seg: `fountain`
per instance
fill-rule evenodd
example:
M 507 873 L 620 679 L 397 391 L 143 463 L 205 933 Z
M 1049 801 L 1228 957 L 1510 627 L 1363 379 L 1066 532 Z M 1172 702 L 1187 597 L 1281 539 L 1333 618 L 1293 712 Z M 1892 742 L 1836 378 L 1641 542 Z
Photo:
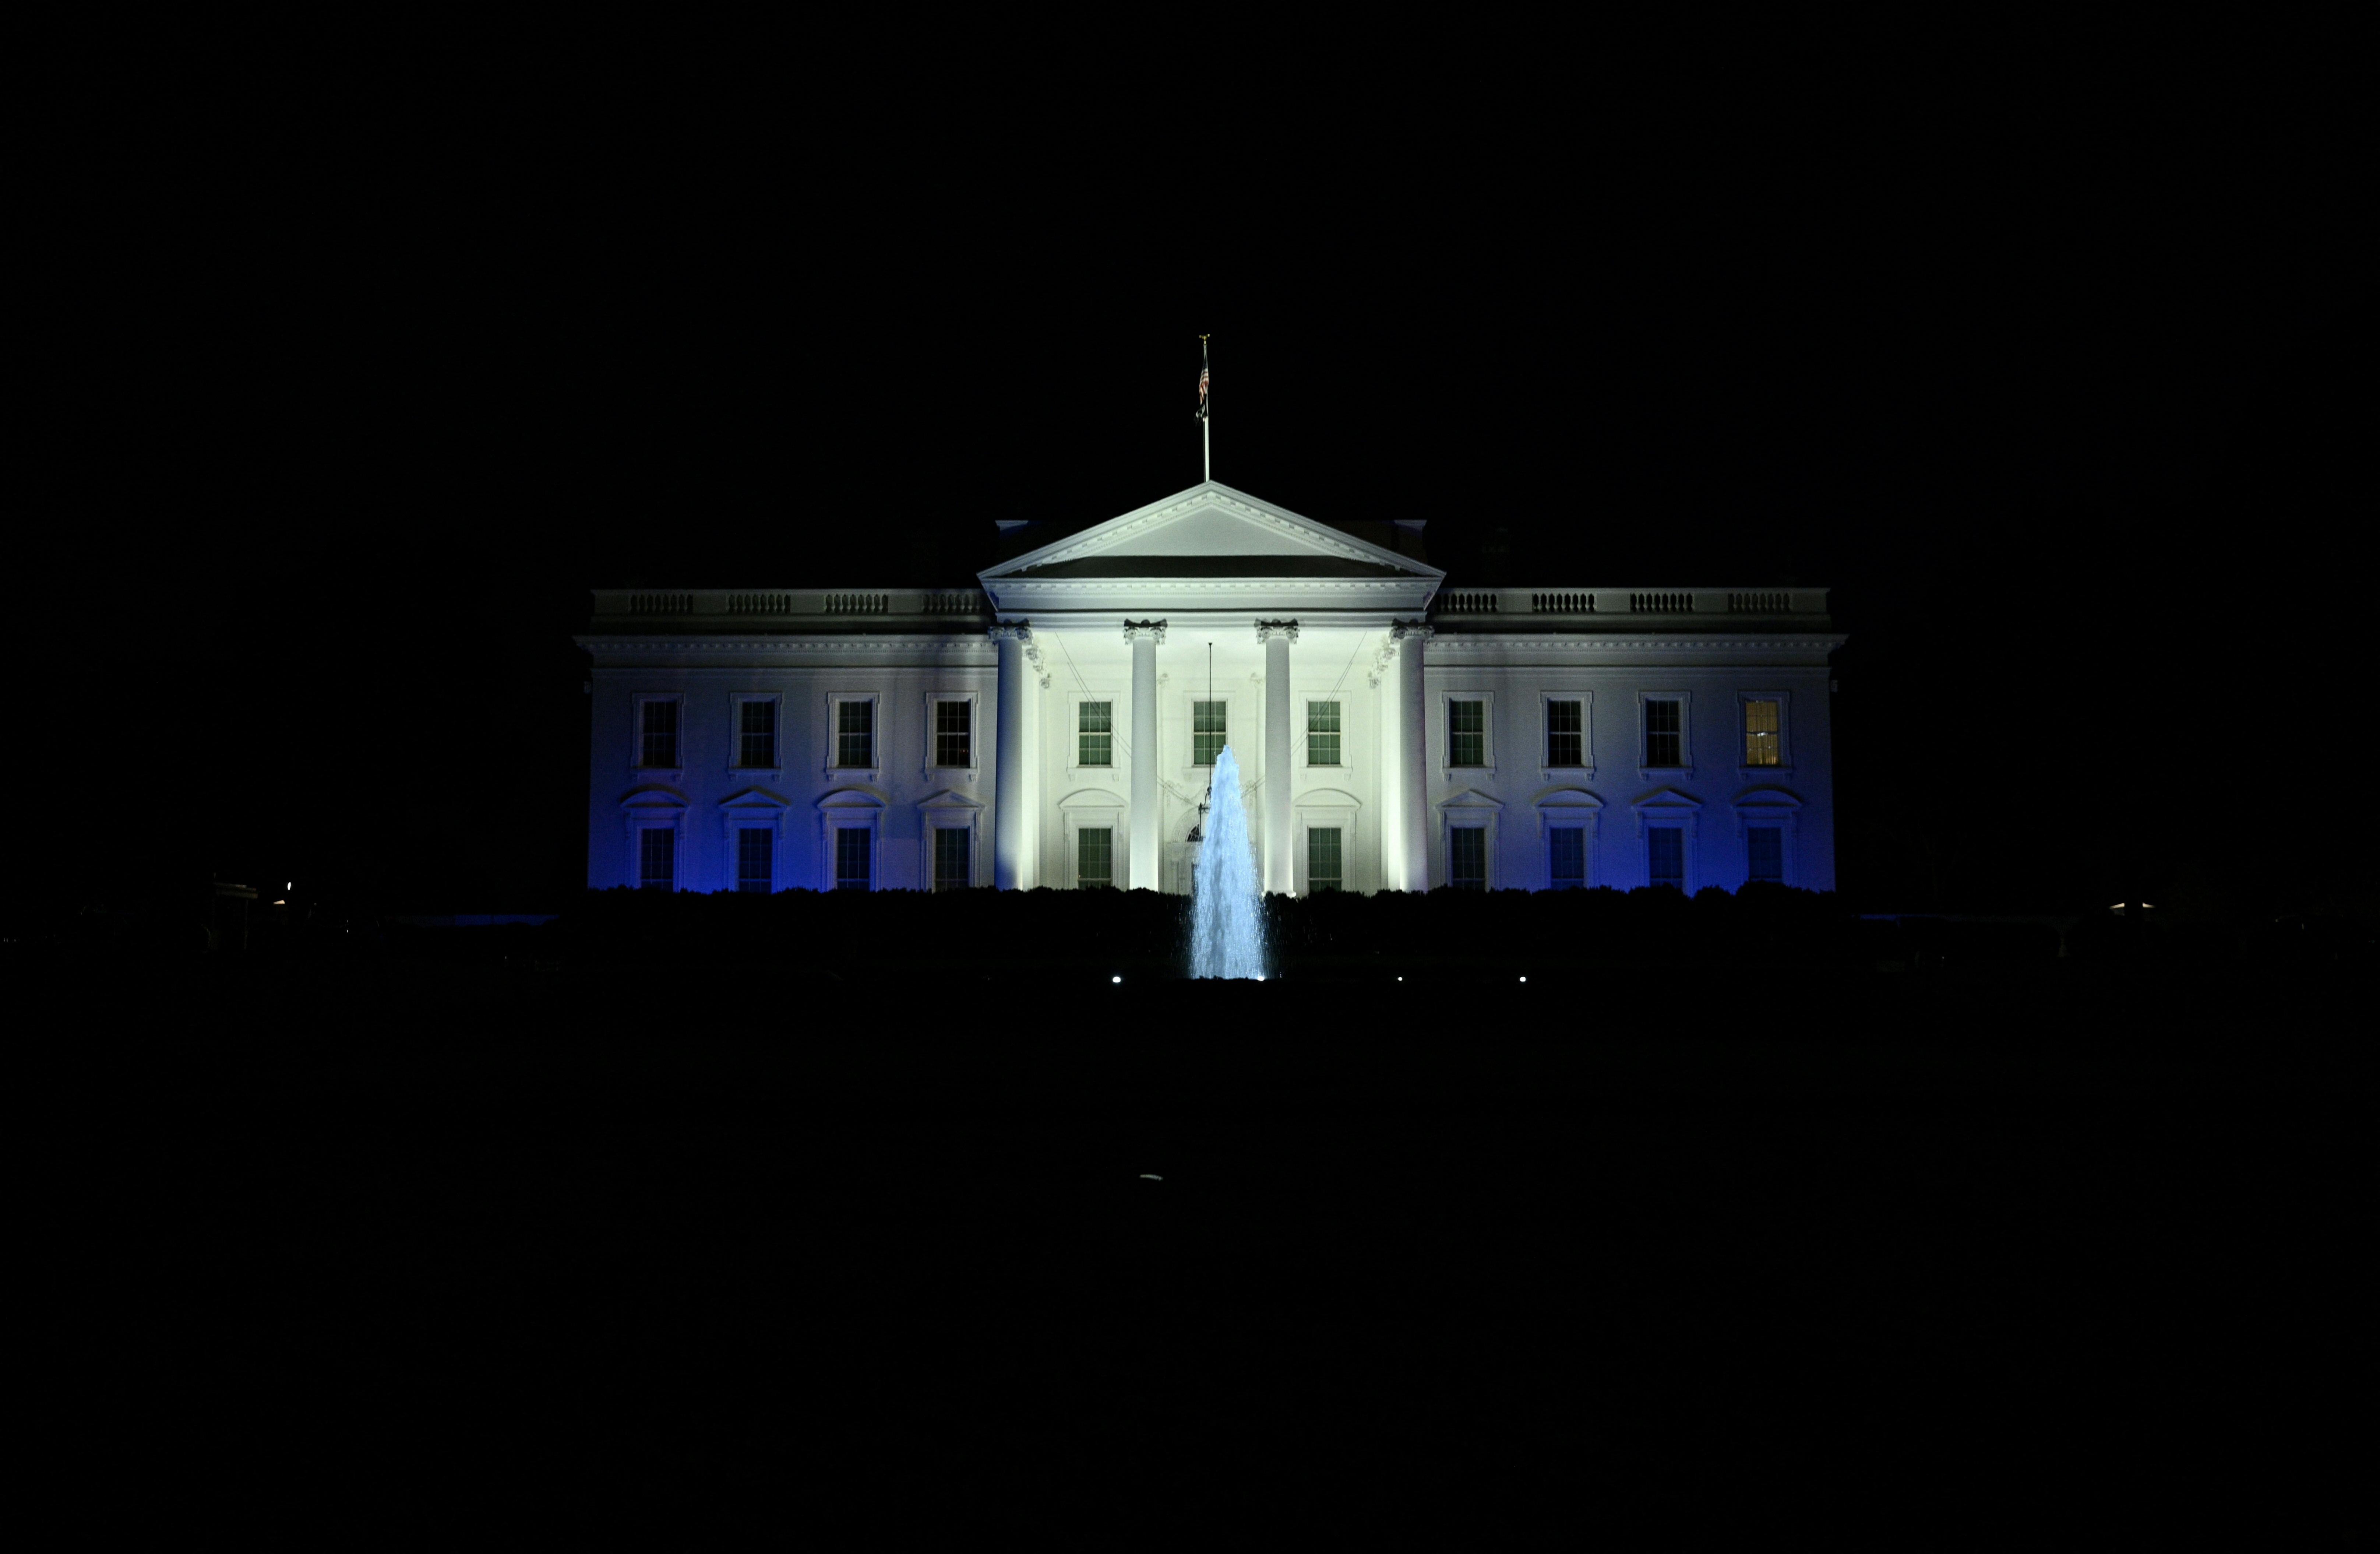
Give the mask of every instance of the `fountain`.
M 1220 752 L 1212 773 L 1210 806 L 1202 827 L 1198 863 L 1194 877 L 1190 974 L 1197 978 L 1264 978 L 1267 973 L 1261 895 L 1235 756 L 1228 744 Z

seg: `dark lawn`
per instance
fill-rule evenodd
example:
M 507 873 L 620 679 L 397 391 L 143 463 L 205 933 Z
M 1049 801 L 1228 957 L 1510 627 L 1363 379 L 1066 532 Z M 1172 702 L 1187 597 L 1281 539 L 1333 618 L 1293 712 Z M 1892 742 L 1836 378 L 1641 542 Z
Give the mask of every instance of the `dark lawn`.
M 385 1422 L 429 1411 L 500 1446 L 504 1419 L 674 1387 L 870 1440 L 1095 1419 L 1101 1433 L 1166 1429 L 1223 1412 L 1287 1437 L 1358 1421 L 1417 1430 L 1531 1420 L 1580 1443 L 1659 1417 L 1766 1417 L 1900 1440 L 1976 1426 L 2126 1438 L 2180 1419 L 2224 1430 L 2314 1398 L 2348 1260 L 2338 1107 L 2346 1035 L 2314 1018 L 2324 990 L 2056 966 L 1990 979 L 1815 973 L 1782 996 L 1778 974 L 1585 966 L 1535 977 L 1208 985 L 1063 972 L 834 980 L 754 969 L 236 961 L 61 973 L 85 1012 L 73 1150 L 43 1187 L 90 1229 L 107 1300 L 132 1299 L 153 1361 L 134 1389 Z

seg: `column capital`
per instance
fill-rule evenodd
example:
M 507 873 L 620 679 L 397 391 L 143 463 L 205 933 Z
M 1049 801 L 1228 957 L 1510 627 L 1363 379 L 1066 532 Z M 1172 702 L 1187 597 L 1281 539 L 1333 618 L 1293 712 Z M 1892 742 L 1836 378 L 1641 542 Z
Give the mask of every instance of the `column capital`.
M 1256 630 L 1259 642 L 1265 642 L 1276 632 L 1284 634 L 1289 642 L 1295 642 L 1299 634 L 1299 624 L 1295 619 L 1277 620 L 1260 620 L 1256 623 Z
M 1123 622 L 1123 636 L 1127 642 L 1133 642 L 1136 636 L 1147 635 L 1151 636 L 1155 643 L 1161 645 L 1165 639 L 1168 621 L 1163 619 L 1150 619 L 1136 621 L 1127 619 Z
M 1392 622 L 1390 629 L 1390 641 L 1412 639 L 1426 642 L 1435 636 L 1434 628 L 1421 620 Z
M 987 634 L 993 642 L 1013 641 L 1030 642 L 1033 637 L 1028 620 L 997 622 L 987 630 Z

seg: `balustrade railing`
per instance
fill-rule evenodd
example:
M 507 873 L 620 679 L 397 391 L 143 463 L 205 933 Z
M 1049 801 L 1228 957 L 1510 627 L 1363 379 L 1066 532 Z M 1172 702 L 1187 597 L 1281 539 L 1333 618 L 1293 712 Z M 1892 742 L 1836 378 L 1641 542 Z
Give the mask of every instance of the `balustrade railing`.
M 1629 590 L 1502 588 L 1448 590 L 1439 593 L 1430 611 L 1435 618 L 1536 616 L 1540 617 L 1591 616 L 1626 617 L 1705 615 L 1824 616 L 1827 610 L 1827 589 L 1744 590 L 1709 589 Z
M 811 590 L 770 591 L 686 590 L 595 590 L 595 618 L 732 618 L 741 620 L 793 620 L 807 617 L 900 618 L 909 617 L 953 620 L 989 615 L 987 597 L 978 590 L 920 589 Z

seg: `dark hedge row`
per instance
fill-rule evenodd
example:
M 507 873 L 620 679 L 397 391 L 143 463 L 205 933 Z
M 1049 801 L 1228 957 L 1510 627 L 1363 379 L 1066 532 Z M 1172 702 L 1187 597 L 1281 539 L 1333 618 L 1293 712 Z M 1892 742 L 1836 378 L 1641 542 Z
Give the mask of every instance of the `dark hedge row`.
M 1652 961 L 1713 965 L 1749 961 L 1856 965 L 2055 959 L 2058 936 L 2032 924 L 1863 922 L 1830 894 L 1755 885 L 1735 893 L 1707 888 L 1690 899 L 1674 889 L 1394 893 L 1267 899 L 1273 962 L 1287 974 L 1363 976 L 1397 971 L 1533 966 L 1551 974 L 1576 965 Z M 516 935 L 526 954 L 576 962 L 659 953 L 753 955 L 769 963 L 838 974 L 964 968 L 994 975 L 1056 965 L 1176 974 L 1185 960 L 1187 901 L 1149 892 L 1070 890 L 673 895 L 618 889 L 586 894 L 551 925 Z

